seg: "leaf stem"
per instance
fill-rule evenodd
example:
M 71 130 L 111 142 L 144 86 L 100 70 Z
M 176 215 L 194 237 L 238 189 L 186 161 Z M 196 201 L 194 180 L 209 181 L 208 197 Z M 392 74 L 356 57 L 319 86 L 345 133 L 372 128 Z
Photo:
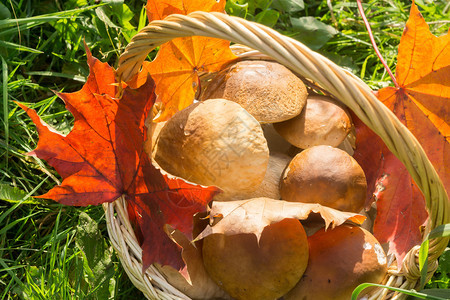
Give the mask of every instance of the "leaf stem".
M 358 9 L 360 13 L 368 32 L 370 40 L 375 51 L 378 57 L 391 78 L 396 88 L 399 88 L 399 86 L 394 75 L 393 74 L 391 70 L 382 56 L 376 44 L 370 25 L 367 19 L 362 6 L 361 0 L 357 0 Z

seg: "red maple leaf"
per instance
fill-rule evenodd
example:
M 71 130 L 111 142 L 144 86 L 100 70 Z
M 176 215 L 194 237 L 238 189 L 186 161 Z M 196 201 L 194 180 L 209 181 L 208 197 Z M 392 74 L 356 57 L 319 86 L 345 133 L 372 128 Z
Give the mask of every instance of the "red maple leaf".
M 145 270 L 151 263 L 169 264 L 178 269 L 184 266 L 177 246 L 169 239 L 163 228 L 165 224 L 169 224 L 188 235 L 192 232 L 192 217 L 194 213 L 204 210 L 206 205 L 218 190 L 212 187 L 207 188 L 187 183 L 181 179 L 167 177 L 153 166 L 143 147 L 146 136 L 145 120 L 155 100 L 154 84 L 149 76 L 147 83 L 138 89 L 124 88 L 121 98 L 115 98 L 119 93 L 118 84 L 115 79 L 115 72 L 112 67 L 95 59 L 87 48 L 87 53 L 90 75 L 86 83 L 80 91 L 73 93 L 63 93 L 57 94 L 64 100 L 67 109 L 74 115 L 74 126 L 69 134 L 65 136 L 48 127 L 40 118 L 35 111 L 19 104 L 27 113 L 35 124 L 39 134 L 38 146 L 31 154 L 47 161 L 63 178 L 62 183 L 40 197 L 54 200 L 63 204 L 78 206 L 95 205 L 113 201 L 124 195 L 131 209 L 130 219 L 136 221 L 142 234 L 143 262 Z
M 356 132 L 356 149 L 353 156 L 362 167 L 366 175 L 368 186 L 366 202 L 366 207 L 370 207 L 371 203 L 376 200 L 377 212 L 373 232 L 376 238 L 382 243 L 389 243 L 389 253 L 396 255 L 398 266 L 402 262 L 406 254 L 412 247 L 421 243 L 422 237 L 420 228 L 428 218 L 424 197 L 412 179 L 404 165 L 388 149 L 379 137 L 357 118 L 353 115 Z

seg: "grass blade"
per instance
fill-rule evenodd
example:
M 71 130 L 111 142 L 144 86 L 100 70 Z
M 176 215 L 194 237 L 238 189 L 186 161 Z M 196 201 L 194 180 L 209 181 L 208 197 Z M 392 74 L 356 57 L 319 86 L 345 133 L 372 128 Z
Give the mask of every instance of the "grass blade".
M 13 272 L 10 268 L 5 262 L 3 258 L 0 258 L 0 264 L 3 269 L 0 269 L 0 271 L 6 271 L 16 284 L 23 288 L 24 288 L 24 285 L 21 280 L 17 277 L 16 272 Z
M 419 253 L 419 265 L 421 274 L 420 285 L 421 290 L 425 287 L 428 268 L 428 262 L 429 240 L 431 239 L 445 237 L 450 236 L 450 224 L 442 224 L 431 231 L 426 239 L 422 242 Z
M 421 291 L 421 293 L 424 293 L 428 295 L 432 295 L 434 296 L 441 297 L 444 299 L 450 299 L 450 289 L 429 289 Z
M 38 214 L 40 212 L 36 212 L 36 213 L 31 214 L 15 220 L 9 223 L 5 226 L 3 226 L 0 230 L 0 235 L 5 235 L 8 230 L 12 228 L 17 224 L 23 222 L 21 221 L 25 221 Z
M 4 56 L 0 56 L 1 57 L 2 65 L 2 91 L 3 113 L 3 120 L 5 131 L 6 153 L 6 158 L 8 158 L 9 154 L 9 146 L 8 148 L 9 142 L 9 115 L 8 94 L 8 67 L 6 61 L 3 57 Z M 8 159 L 6 159 L 6 168 L 8 168 Z
M 2 212 L 2 214 L 0 214 L 0 224 L 2 223 L 5 218 L 19 206 L 27 199 L 39 189 L 41 185 L 46 181 L 44 180 L 43 180 L 29 193 L 26 195 L 18 202 L 11 207 L 5 212 Z
M 450 235 L 450 223 L 446 224 L 444 224 L 437 227 L 433 229 L 430 233 L 428 237 L 428 239 L 431 239 L 441 237 L 449 237 Z
M 9 42 L 4 41 L 0 40 L 0 47 L 8 48 L 13 49 L 19 51 L 24 51 L 39 54 L 43 53 L 44 52 L 35 49 L 20 45 L 15 43 Z
M 419 268 L 421 273 L 420 284 L 420 289 L 423 289 L 426 283 L 426 279 L 428 268 L 428 257 L 429 245 L 429 241 L 427 238 L 421 245 L 419 252 Z
M 82 8 L 80 8 L 58 12 L 36 16 L 25 18 L 0 20 L 0 35 L 6 34 L 2 30 L 7 29 L 11 27 L 16 27 L 20 25 L 27 24 L 33 24 L 33 26 L 37 26 L 47 22 L 55 21 L 64 18 L 72 18 L 79 14 L 89 10 L 91 10 L 106 4 L 102 3 L 104 4 L 93 5 Z
M 29 75 L 48 76 L 65 78 L 70 79 L 76 81 L 82 82 L 82 83 L 86 82 L 86 77 L 81 75 L 74 75 L 63 73 L 48 71 L 31 71 L 33 72 L 28 72 L 25 74 Z
M 102 3 L 104 4 L 93 5 L 82 8 L 75 9 L 69 10 L 48 14 L 18 19 L 14 19 L 0 20 L 0 37 L 18 33 L 49 22 L 56 21 L 63 19 L 67 19 L 76 18 L 80 14 L 86 11 L 92 10 L 106 4 Z
M 440 300 L 446 300 L 449 298 L 442 298 L 438 296 L 430 295 L 423 292 L 418 292 L 414 290 L 407 290 L 379 284 L 367 283 L 362 283 L 364 284 L 360 284 L 353 292 L 352 295 L 351 300 L 357 300 L 358 296 L 365 288 L 372 287 L 377 287 L 386 288 L 390 290 L 398 292 L 421 299 Z

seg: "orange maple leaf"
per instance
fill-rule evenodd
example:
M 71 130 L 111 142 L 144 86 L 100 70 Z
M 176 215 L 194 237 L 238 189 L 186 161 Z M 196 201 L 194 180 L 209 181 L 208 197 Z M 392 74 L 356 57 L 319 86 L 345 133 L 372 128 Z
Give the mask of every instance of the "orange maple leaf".
M 396 74 L 396 87 L 388 87 L 378 91 L 378 97 L 409 129 L 419 141 L 439 174 L 445 186 L 450 186 L 450 176 L 448 168 L 449 158 L 449 131 L 450 69 L 450 34 L 439 37 L 433 36 L 414 2 L 399 46 Z M 408 251 L 422 240 L 420 227 L 427 219 L 424 197 L 419 191 L 405 167 L 387 148 L 376 135 L 355 117 L 355 124 L 357 132 L 357 147 L 354 156 L 364 169 L 368 180 L 369 192 L 367 206 L 373 201 L 373 194 L 377 200 L 378 213 L 374 226 L 374 234 L 381 243 L 390 242 L 389 252 L 395 254 L 399 266 Z
M 450 172 L 449 168 L 450 156 L 450 40 L 450 33 L 440 37 L 434 36 L 430 31 L 428 25 L 414 3 L 411 8 L 410 15 L 400 42 L 398 53 L 398 61 L 396 69 L 396 77 L 399 87 L 389 87 L 379 90 L 378 98 L 395 113 L 398 118 L 403 122 L 419 141 L 436 169 L 446 187 L 450 187 Z
M 225 1 L 223 0 L 218 1 L 214 0 L 199 0 L 195 1 L 177 0 L 148 0 L 147 3 L 146 8 L 149 21 L 156 20 L 162 20 L 167 16 L 171 14 L 181 14 L 186 15 L 192 12 L 197 11 L 216 11 L 220 12 L 225 10 Z
M 187 37 L 185 38 L 177 38 L 161 46 L 155 60 L 149 63 L 144 63 L 143 70 L 139 76 L 142 78 L 142 74 L 150 73 L 156 84 L 156 93 L 158 97 L 157 101 L 162 101 L 164 109 L 158 117 L 158 121 L 162 121 L 168 119 L 176 112 L 183 109 L 193 102 L 199 83 L 199 72 L 214 72 L 222 69 L 224 65 L 237 58 L 229 48 L 230 42 L 218 39 L 202 37 Z M 211 11 L 224 12 L 225 6 L 225 1 L 205 0 L 198 1 L 192 0 L 171 0 L 159 1 L 149 0 L 146 7 L 148 16 L 150 21 L 155 20 L 162 19 L 171 14 L 188 14 L 195 11 Z

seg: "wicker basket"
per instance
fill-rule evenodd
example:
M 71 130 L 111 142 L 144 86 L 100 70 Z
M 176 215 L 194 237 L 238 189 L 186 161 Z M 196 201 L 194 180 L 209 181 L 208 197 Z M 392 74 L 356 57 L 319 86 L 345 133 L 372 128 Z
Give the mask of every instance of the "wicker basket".
M 142 63 L 152 49 L 174 38 L 197 35 L 224 39 L 250 47 L 286 66 L 298 74 L 315 82 L 345 104 L 369 127 L 380 136 L 387 146 L 403 163 L 423 193 L 430 216 L 423 236 L 439 225 L 450 222 L 449 198 L 442 183 L 418 141 L 387 107 L 377 100 L 368 86 L 358 78 L 336 65 L 326 58 L 314 52 L 299 42 L 262 25 L 219 13 L 196 12 L 187 16 L 181 15 L 172 15 L 161 21 L 154 21 L 136 35 L 121 56 L 117 73 L 125 81 L 138 72 Z M 112 242 L 129 277 L 136 287 L 149 299 L 190 299 L 169 284 L 153 265 L 142 274 L 142 251 L 129 221 L 125 200 L 121 198 L 113 203 L 104 204 L 109 235 Z M 420 277 L 418 262 L 419 247 L 417 246 L 409 251 L 399 271 L 395 262 L 391 263 L 383 283 L 389 286 L 407 289 L 415 288 Z M 435 239 L 430 241 L 428 274 L 430 278 L 437 267 L 437 259 L 443 252 L 448 243 L 448 239 Z M 369 299 L 402 299 L 404 294 L 394 293 L 387 289 L 379 288 L 370 291 Z

